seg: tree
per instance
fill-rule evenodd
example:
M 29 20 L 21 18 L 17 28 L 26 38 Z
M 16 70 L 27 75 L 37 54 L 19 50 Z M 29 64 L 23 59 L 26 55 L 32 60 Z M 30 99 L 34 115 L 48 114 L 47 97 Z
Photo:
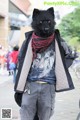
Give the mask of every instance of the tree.
M 72 38 L 73 39 L 75 38 L 76 40 L 73 40 L 73 41 L 74 42 L 75 41 L 77 42 L 80 47 L 79 43 L 80 45 L 80 8 L 76 8 L 73 12 L 69 14 L 64 17 L 63 18 L 61 21 L 60 25 L 59 23 L 59 28 L 61 32 L 62 37 L 66 38 L 69 43 L 71 44 L 72 42 L 71 43 L 70 40 L 72 41 Z

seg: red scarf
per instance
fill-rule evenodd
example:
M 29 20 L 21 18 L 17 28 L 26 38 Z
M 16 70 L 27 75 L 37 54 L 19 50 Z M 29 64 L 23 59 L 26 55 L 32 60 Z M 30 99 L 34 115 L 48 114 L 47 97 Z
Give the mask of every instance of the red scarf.
M 50 36 L 46 38 L 44 38 L 37 36 L 33 33 L 32 36 L 32 46 L 33 56 L 33 60 L 37 57 L 37 53 L 40 53 L 46 50 L 48 47 L 53 41 L 55 37 L 54 38 L 54 34 L 53 34 Z

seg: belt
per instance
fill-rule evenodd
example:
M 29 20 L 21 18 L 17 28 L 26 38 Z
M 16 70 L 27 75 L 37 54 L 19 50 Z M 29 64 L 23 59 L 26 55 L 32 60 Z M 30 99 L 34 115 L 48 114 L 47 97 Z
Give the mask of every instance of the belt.
M 41 81 L 35 81 L 36 83 L 43 84 L 47 84 L 47 82 Z

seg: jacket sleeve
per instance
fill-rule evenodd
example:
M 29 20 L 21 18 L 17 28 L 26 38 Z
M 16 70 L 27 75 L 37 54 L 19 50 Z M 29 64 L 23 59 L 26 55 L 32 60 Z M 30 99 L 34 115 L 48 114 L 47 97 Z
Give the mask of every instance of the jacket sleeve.
M 15 91 L 14 96 L 15 101 L 19 107 L 21 107 L 22 97 L 23 93 L 19 93 L 14 90 Z M 19 69 L 19 64 L 21 64 L 22 56 L 24 50 L 24 46 L 26 41 L 27 40 L 23 41 L 22 45 L 19 51 L 18 58 L 18 71 Z M 15 87 L 15 86 L 14 85 L 14 87 Z
M 66 65 L 68 69 L 72 64 L 74 59 L 75 60 L 77 57 L 77 52 L 72 50 L 73 49 L 69 46 L 68 45 L 65 41 L 65 39 L 64 41 L 61 37 L 61 45 L 64 52 Z
M 72 49 L 61 37 L 61 45 L 64 51 L 65 57 L 68 58 L 68 57 L 74 59 L 77 57 L 77 52 L 73 50 Z
M 21 47 L 19 51 L 18 60 L 19 61 L 20 61 L 24 50 L 24 46 L 26 42 L 26 40 L 24 40 Z

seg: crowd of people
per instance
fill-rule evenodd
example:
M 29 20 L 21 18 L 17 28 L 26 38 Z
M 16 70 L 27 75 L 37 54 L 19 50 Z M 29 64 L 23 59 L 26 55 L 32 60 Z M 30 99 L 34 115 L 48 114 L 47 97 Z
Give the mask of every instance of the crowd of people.
M 15 83 L 16 70 L 17 70 L 18 59 L 19 47 L 17 46 L 15 46 L 11 49 L 8 50 L 4 49 L 1 45 L 0 48 L 0 69 L 2 70 L 6 69 L 8 72 L 9 77 L 11 75 L 13 75 L 13 82 Z

